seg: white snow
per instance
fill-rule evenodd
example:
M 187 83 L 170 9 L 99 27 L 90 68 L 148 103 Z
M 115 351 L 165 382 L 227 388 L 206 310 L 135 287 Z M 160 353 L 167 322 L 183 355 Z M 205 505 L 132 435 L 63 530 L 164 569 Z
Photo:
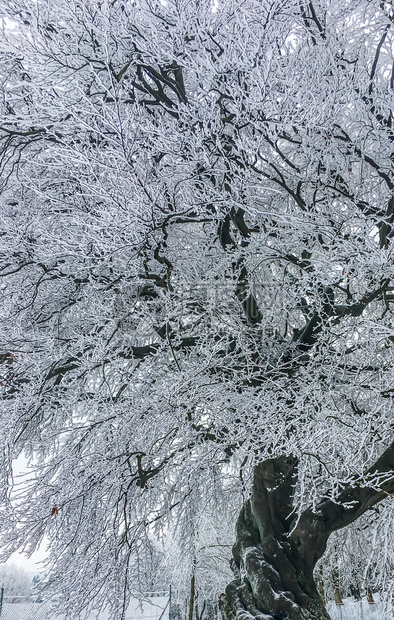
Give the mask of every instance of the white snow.
M 355 601 L 351 599 L 344 600 L 344 605 L 337 605 L 333 603 L 327 605 L 328 611 L 332 620 L 391 620 L 394 618 L 394 614 L 385 616 L 383 610 L 383 606 L 379 603 L 370 604 L 366 601 Z

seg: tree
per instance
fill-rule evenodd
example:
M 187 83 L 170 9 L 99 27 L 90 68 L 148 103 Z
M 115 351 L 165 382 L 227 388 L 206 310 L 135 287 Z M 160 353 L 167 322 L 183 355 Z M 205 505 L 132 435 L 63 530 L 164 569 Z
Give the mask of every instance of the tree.
M 24 599 L 26 600 L 32 593 L 32 582 L 27 572 L 21 567 L 19 567 L 14 564 L 8 564 L 0 566 L 0 585 L 4 590 L 4 596 L 9 603 L 16 603 L 20 602 Z
M 393 7 L 381 0 L 246 0 L 242 2 L 197 0 L 59 0 L 55 2 L 2 0 L 1 217 L 3 494 L 5 501 L 2 520 L 6 548 L 32 550 L 47 536 L 52 580 L 70 612 L 109 600 L 114 617 L 120 617 L 130 595 L 156 564 L 154 540 L 165 536 L 171 526 L 182 548 L 182 560 L 191 571 L 202 524 L 238 521 L 232 564 L 234 579 L 220 600 L 225 619 L 240 618 L 307 620 L 329 618 L 312 575 L 332 533 L 350 525 L 381 501 L 385 520 L 392 514 L 394 447 L 392 431 L 393 366 L 393 85 Z M 12 489 L 12 462 L 22 451 L 31 458 L 31 477 L 16 502 Z M 388 549 L 379 556 L 379 583 L 392 558 Z M 384 523 L 376 512 L 375 527 Z

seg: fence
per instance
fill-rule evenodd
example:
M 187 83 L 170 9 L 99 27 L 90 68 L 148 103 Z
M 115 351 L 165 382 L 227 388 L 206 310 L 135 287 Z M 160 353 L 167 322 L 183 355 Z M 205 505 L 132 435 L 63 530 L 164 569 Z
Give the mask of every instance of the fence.
M 23 599 L 18 601 L 16 596 L 8 599 L 6 595 L 4 595 L 2 607 L 0 609 L 0 620 L 63 620 L 62 616 L 51 613 L 51 608 L 49 603 L 43 602 L 35 602 L 31 600 L 26 600 L 26 597 L 17 597 Z M 125 614 L 124 620 L 169 620 L 170 592 L 148 593 L 142 602 L 132 598 Z M 111 615 L 107 612 L 103 612 L 99 614 L 93 613 L 88 617 L 84 616 L 83 620 L 111 620 Z
M 125 615 L 125 620 L 169 620 L 170 605 L 171 601 L 170 592 L 160 592 L 156 593 L 148 593 L 145 600 L 141 602 L 136 599 L 132 599 Z M 2 608 L 0 606 L 0 620 L 63 620 L 60 615 L 56 616 L 50 614 L 50 608 L 48 603 L 25 601 L 15 602 L 15 597 L 9 600 L 4 596 Z M 379 603 L 369 604 L 365 601 L 354 601 L 348 598 L 343 605 L 337 605 L 333 603 L 327 605 L 331 620 L 383 620 L 383 608 Z M 102 612 L 98 615 L 92 614 L 83 620 L 111 620 L 109 613 Z
M 1 620 L 49 620 L 49 608 L 47 604 L 34 602 L 10 602 L 4 597 L 1 613 Z

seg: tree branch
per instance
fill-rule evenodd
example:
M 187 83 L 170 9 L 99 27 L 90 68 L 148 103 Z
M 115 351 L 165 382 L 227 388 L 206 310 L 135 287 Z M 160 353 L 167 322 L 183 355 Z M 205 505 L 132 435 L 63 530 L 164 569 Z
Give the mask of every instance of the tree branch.
M 389 495 L 394 492 L 394 441 L 369 470 L 365 473 L 364 480 L 371 480 L 372 486 L 361 486 L 356 479 L 348 484 L 338 496 L 335 501 L 328 499 L 324 500 L 317 505 L 314 511 L 311 507 L 303 513 L 290 537 L 297 545 L 302 556 L 314 564 L 324 553 L 329 534 L 348 525 L 357 519 L 369 509 Z

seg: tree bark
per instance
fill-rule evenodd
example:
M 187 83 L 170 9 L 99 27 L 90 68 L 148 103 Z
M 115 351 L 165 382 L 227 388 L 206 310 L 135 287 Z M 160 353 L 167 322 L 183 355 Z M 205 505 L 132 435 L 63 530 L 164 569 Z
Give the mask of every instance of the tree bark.
M 193 615 L 195 599 L 195 571 L 194 573 L 195 567 L 193 563 L 193 573 L 191 579 L 190 595 L 189 610 L 189 617 L 188 615 L 189 620 L 193 620 Z
M 314 511 L 309 509 L 302 513 L 297 524 L 293 511 L 293 494 L 297 476 L 297 459 L 290 456 L 266 460 L 255 467 L 251 497 L 243 506 L 237 522 L 236 537 L 231 564 L 235 579 L 227 587 L 220 600 L 220 608 L 224 620 L 248 620 L 254 618 L 261 620 L 330 620 L 313 575 L 314 567 L 325 551 L 328 538 L 332 532 L 346 526 L 394 490 L 394 478 L 388 479 L 377 489 L 349 484 L 339 496 L 336 503 L 326 499 L 319 504 Z M 366 475 L 388 474 L 394 470 L 394 443 L 385 452 Z

